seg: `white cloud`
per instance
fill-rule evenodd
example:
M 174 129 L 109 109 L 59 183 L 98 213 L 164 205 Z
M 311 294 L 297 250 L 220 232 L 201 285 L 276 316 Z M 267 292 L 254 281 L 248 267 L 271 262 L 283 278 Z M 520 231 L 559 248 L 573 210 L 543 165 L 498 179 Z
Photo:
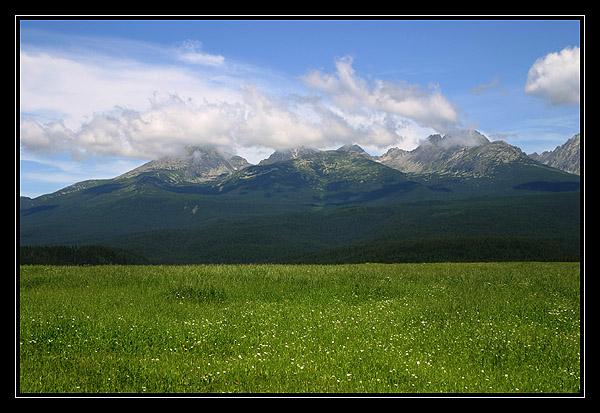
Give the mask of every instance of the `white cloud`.
M 77 158 L 88 157 L 97 155 L 109 157 L 114 156 L 120 157 L 148 159 L 175 154 L 186 146 L 193 145 L 213 145 L 228 146 L 233 144 L 231 133 L 240 114 L 234 105 L 224 104 L 204 104 L 199 107 L 176 96 L 170 96 L 167 100 L 154 101 L 148 110 L 138 111 L 117 108 L 110 113 L 97 114 L 89 121 L 82 124 L 75 132 L 56 122 L 45 125 L 26 119 L 21 121 L 21 145 L 26 149 L 34 152 L 67 151 Z
M 52 122 L 43 126 L 33 120 L 27 119 L 22 119 L 20 127 L 21 135 L 21 145 L 27 148 L 34 148 L 34 152 L 45 153 L 51 153 L 68 150 L 70 143 L 75 139 L 75 134 L 67 128 L 60 122 Z
M 441 132 L 447 128 L 454 127 L 459 123 L 458 115 L 456 109 L 442 94 L 439 86 L 432 84 L 428 91 L 419 85 L 409 85 L 377 80 L 371 86 L 363 79 L 357 76 L 352 66 L 352 58 L 346 57 L 336 62 L 336 73 L 332 75 L 314 71 L 304 76 L 303 79 L 307 87 L 323 92 L 336 104 L 345 110 L 352 112 L 362 111 L 366 108 L 384 112 L 410 119 L 425 127 L 430 127 Z
M 244 89 L 244 100 L 248 110 L 247 115 L 237 128 L 236 133 L 239 142 L 246 146 L 260 145 L 279 149 L 283 149 L 303 145 L 311 147 L 325 147 L 336 143 L 352 141 L 355 137 L 355 131 L 346 121 L 323 105 L 319 99 L 307 99 L 291 96 L 287 96 L 282 98 L 264 95 L 251 85 L 247 85 Z
M 576 45 L 575 47 L 567 47 L 559 52 L 551 53 L 536 60 L 528 72 L 527 81 L 525 88 L 525 92 L 533 96 L 546 99 L 553 105 L 578 105 L 580 102 L 580 49 Z
M 110 111 L 116 106 L 139 110 L 148 108 L 153 97 L 182 92 L 197 99 L 213 102 L 220 101 L 234 101 L 239 99 L 239 94 L 227 84 L 213 82 L 196 72 L 173 66 L 150 65 L 108 57 L 101 59 L 97 57 L 76 58 L 70 56 L 52 55 L 45 53 L 30 53 L 22 51 L 20 55 L 20 95 L 21 111 L 27 113 L 51 113 L 54 120 L 61 119 L 66 126 L 75 128 L 85 121 L 89 121 L 95 113 Z
M 187 40 L 177 49 L 177 59 L 187 63 L 194 64 L 212 66 L 218 67 L 224 65 L 225 58 L 220 55 L 213 55 L 205 53 L 201 51 L 202 45 L 200 41 Z
M 34 152 L 46 153 L 54 151 L 70 151 L 75 158 L 89 157 L 95 155 L 150 159 L 175 154 L 190 145 L 211 145 L 223 147 L 251 148 L 256 146 L 281 149 L 302 145 L 314 147 L 323 147 L 339 142 L 354 141 L 355 130 L 339 117 L 325 108 L 316 106 L 314 102 L 307 104 L 301 101 L 306 107 L 300 108 L 294 105 L 295 100 L 269 97 L 248 84 L 243 90 L 243 103 L 209 103 L 197 104 L 190 99 L 186 100 L 174 95 L 158 100 L 153 100 L 150 108 L 142 111 L 117 108 L 110 112 L 95 114 L 92 119 L 75 130 L 70 129 L 58 122 L 52 122 L 44 125 L 29 119 L 21 120 L 21 144 L 24 149 Z M 306 117 L 306 111 L 312 111 L 312 116 Z
M 458 119 L 456 111 L 435 85 L 426 90 L 418 86 L 377 81 L 370 85 L 356 74 L 349 58 L 338 60 L 335 74 L 316 72 L 308 73 L 303 79 L 308 86 L 324 92 L 324 96 L 277 95 L 266 93 L 247 81 L 256 77 L 256 71 L 246 80 L 239 66 L 230 72 L 221 59 L 214 60 L 215 65 L 192 69 L 170 65 L 152 65 L 119 59 L 77 58 L 67 56 L 21 52 L 21 111 L 38 117 L 21 116 L 21 149 L 35 153 L 68 152 L 76 159 L 99 157 L 117 157 L 141 159 L 153 159 L 174 154 L 189 145 L 211 145 L 237 149 L 243 157 L 245 152 L 253 154 L 271 149 L 284 149 L 303 145 L 320 149 L 353 142 L 369 147 L 388 148 L 393 145 L 412 149 L 418 141 L 417 135 L 457 127 Z M 188 42 L 178 49 L 178 58 L 205 65 L 211 60 L 201 61 L 200 43 Z M 45 119 L 38 115 L 52 112 L 54 117 Z

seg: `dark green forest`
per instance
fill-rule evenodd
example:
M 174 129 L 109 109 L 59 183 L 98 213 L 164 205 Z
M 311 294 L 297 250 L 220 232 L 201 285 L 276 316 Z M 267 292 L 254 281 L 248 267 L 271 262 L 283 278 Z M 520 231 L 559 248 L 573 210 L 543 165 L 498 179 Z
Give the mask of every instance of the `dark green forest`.
M 349 246 L 326 249 L 311 253 L 299 254 L 291 253 L 285 256 L 271 257 L 267 254 L 260 260 L 260 253 L 252 260 L 243 259 L 247 254 L 207 257 L 197 263 L 228 264 L 263 263 L 298 264 L 320 264 L 387 263 L 456 262 L 554 261 L 559 262 L 580 262 L 580 253 L 576 248 L 536 239 L 496 237 L 466 237 L 464 238 L 420 239 L 403 241 L 370 243 L 361 243 Z M 151 264 L 151 260 L 121 249 L 98 246 L 38 246 L 34 247 L 20 247 L 20 265 L 136 265 Z
M 146 258 L 118 248 L 94 245 L 86 246 L 20 246 L 19 255 L 20 265 L 124 265 L 130 265 L 149 264 Z
M 580 261 L 580 253 L 576 248 L 536 239 L 497 237 L 465 237 L 461 238 L 420 239 L 392 242 L 364 243 L 343 247 L 329 249 L 301 256 L 296 259 L 289 257 L 284 263 L 336 264 L 375 263 L 413 263 L 436 262 L 498 262 L 527 261 L 550 262 L 575 262 Z
M 313 212 L 299 212 L 250 217 L 213 220 L 185 229 L 153 230 L 112 238 L 99 246 L 21 247 L 20 264 L 79 265 L 120 264 L 192 264 L 309 263 L 328 264 L 374 262 L 388 263 L 403 262 L 540 261 L 580 261 L 580 203 L 579 192 L 570 193 L 504 197 L 484 197 L 474 200 L 430 201 L 371 207 L 356 206 Z

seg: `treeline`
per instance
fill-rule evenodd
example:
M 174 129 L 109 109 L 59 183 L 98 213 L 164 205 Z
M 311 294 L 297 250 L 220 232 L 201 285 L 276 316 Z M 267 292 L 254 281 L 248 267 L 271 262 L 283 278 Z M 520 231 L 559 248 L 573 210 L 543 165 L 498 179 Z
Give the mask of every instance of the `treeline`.
M 311 252 L 293 252 L 287 248 L 278 249 L 275 245 L 259 245 L 247 246 L 248 251 L 238 246 L 231 248 L 223 248 L 220 255 L 212 251 L 197 251 L 196 256 L 179 256 L 175 259 L 166 260 L 141 256 L 122 249 L 103 246 L 20 246 L 20 265 L 134 265 L 157 264 L 242 264 L 263 263 L 296 264 L 322 264 L 385 263 L 463 262 L 499 262 L 516 261 L 575 262 L 580 261 L 580 251 L 568 245 L 536 239 L 505 237 L 470 237 L 434 238 L 379 242 L 363 242 L 346 246 L 331 248 L 320 248 Z
M 373 243 L 361 243 L 353 245 L 327 249 L 295 257 L 287 257 L 281 261 L 287 263 L 307 264 L 378 263 L 415 263 L 438 262 L 507 262 L 514 261 L 571 262 L 580 261 L 580 250 L 567 245 L 535 239 L 503 237 L 482 237 L 467 237 L 445 238 L 419 239 Z
M 132 265 L 147 264 L 148 260 L 144 257 L 118 248 L 103 246 L 90 245 L 86 246 L 20 246 L 19 257 L 20 265 Z

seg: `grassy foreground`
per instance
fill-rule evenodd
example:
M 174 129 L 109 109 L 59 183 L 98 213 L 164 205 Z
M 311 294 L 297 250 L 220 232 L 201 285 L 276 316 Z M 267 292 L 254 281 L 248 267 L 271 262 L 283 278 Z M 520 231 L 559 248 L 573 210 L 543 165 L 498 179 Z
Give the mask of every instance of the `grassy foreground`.
M 580 392 L 580 263 L 448 263 L 444 264 L 376 264 L 321 266 L 252 265 L 242 266 L 114 266 L 78 267 L 24 266 L 20 268 L 19 311 L 19 392 L 26 393 L 206 393 L 210 392 L 261 393 L 575 393 Z

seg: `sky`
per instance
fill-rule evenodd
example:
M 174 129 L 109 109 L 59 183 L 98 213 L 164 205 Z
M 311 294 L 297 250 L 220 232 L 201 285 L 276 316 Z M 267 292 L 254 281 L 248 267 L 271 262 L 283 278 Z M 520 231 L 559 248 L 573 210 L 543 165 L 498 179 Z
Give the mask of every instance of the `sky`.
M 502 140 L 529 153 L 551 150 L 580 132 L 580 37 L 583 27 L 579 18 L 466 18 L 403 19 L 399 18 L 255 18 L 205 19 L 127 18 L 95 19 L 91 16 L 84 19 L 16 18 L 15 31 L 20 50 L 15 55 L 19 88 L 14 90 L 19 107 L 19 178 L 21 195 L 32 197 L 53 192 L 82 180 L 113 178 L 148 161 L 177 154 L 190 145 L 211 145 L 229 154 L 237 154 L 256 164 L 276 150 L 301 146 L 328 149 L 356 143 L 375 156 L 394 146 L 411 151 L 432 133 L 457 136 L 473 128 L 493 140 Z

